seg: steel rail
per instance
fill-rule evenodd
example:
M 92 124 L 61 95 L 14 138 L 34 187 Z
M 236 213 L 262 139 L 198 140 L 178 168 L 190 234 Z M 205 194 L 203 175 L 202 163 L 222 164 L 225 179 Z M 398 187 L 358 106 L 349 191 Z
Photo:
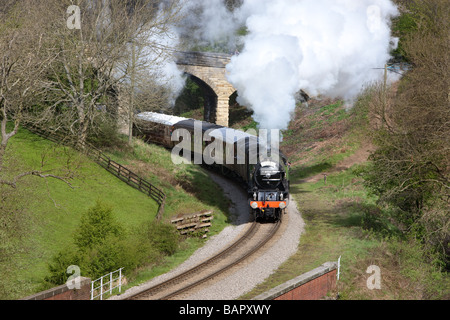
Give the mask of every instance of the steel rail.
M 259 250 L 270 240 L 271 240 L 278 230 L 281 225 L 281 221 L 278 221 L 271 230 L 265 238 L 244 255 L 222 268 L 212 274 L 193 283 L 176 291 L 175 291 L 170 294 L 165 296 L 158 300 L 168 300 L 174 298 L 174 297 L 192 289 L 197 286 L 223 273 L 247 259 Z
M 236 250 L 239 246 L 253 235 L 257 229 L 258 223 L 254 222 L 253 223 L 243 236 L 238 239 L 232 244 L 217 254 L 194 267 L 182 273 L 152 287 L 144 290 L 126 299 L 129 300 L 136 300 L 140 299 L 144 297 L 151 296 L 155 293 L 165 288 L 179 283 L 185 280 L 190 275 L 194 273 L 198 273 L 202 269 Z

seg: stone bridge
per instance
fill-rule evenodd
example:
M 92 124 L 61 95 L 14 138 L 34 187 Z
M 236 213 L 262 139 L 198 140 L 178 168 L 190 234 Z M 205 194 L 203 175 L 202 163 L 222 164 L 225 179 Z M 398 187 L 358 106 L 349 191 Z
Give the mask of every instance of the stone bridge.
M 176 62 L 180 69 L 191 76 L 193 80 L 201 87 L 205 97 L 205 112 L 204 120 L 210 122 L 225 126 L 229 125 L 229 104 L 230 96 L 237 90 L 226 80 L 226 66 L 230 61 L 232 56 L 228 54 L 204 52 L 178 52 L 174 54 Z

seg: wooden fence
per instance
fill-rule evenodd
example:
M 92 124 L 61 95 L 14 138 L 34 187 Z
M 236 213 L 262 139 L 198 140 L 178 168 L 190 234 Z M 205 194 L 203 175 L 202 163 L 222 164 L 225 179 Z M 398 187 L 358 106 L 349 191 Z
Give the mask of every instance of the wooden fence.
M 99 149 L 87 143 L 83 143 L 82 150 L 78 150 L 83 152 L 98 164 L 121 180 L 150 197 L 158 203 L 159 207 L 157 215 L 157 220 L 160 221 L 164 212 L 166 197 L 165 193 L 146 180 L 140 177 L 127 168 L 109 158 Z M 57 143 L 65 145 L 69 145 L 74 147 L 78 144 L 75 141 L 68 139 L 57 133 L 47 131 L 37 127 L 28 125 L 25 125 L 26 128 L 36 134 L 42 137 Z

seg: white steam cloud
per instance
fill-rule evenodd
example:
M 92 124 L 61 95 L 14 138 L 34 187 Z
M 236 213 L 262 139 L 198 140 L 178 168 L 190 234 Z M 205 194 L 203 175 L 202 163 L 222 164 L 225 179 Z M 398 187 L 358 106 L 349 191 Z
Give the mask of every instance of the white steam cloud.
M 384 73 L 373 69 L 383 67 L 390 58 L 389 52 L 391 48 L 390 18 L 398 13 L 396 8 L 390 0 L 302 0 L 246 0 L 240 11 L 241 15 L 247 16 L 246 23 L 248 34 L 245 39 L 245 48 L 239 56 L 234 56 L 228 68 L 228 78 L 238 91 L 242 103 L 254 110 L 254 117 L 263 129 L 286 129 L 289 123 L 291 114 L 295 109 L 295 93 L 302 89 L 314 96 L 320 94 L 331 97 L 341 97 L 349 102 L 357 96 L 364 84 L 381 79 Z
M 128 77 L 124 81 L 130 86 L 133 71 L 136 78 L 135 92 L 154 92 L 156 88 L 164 88 L 168 98 L 160 108 L 173 107 L 178 97 L 186 85 L 186 78 L 184 72 L 179 69 L 173 58 L 172 53 L 179 45 L 180 41 L 178 32 L 175 27 L 166 22 L 167 17 L 163 6 L 161 6 L 153 21 L 153 25 L 144 25 L 139 31 L 136 43 L 128 46 L 130 60 L 125 62 L 124 68 L 130 68 Z M 134 45 L 135 70 L 131 69 L 133 53 L 132 46 Z
M 254 119 L 265 129 L 287 129 L 296 104 L 295 96 L 301 88 L 313 96 L 319 95 L 344 98 L 350 104 L 366 84 L 383 79 L 383 70 L 375 70 L 384 66 L 391 57 L 389 53 L 396 41 L 391 37 L 390 20 L 399 13 L 392 0 L 243 0 L 234 11 L 227 9 L 224 0 L 183 0 L 186 12 L 180 34 L 184 32 L 201 42 L 219 43 L 227 41 L 227 51 L 233 51 L 238 44 L 243 44 L 242 53 L 234 56 L 227 67 L 228 79 L 238 91 L 238 102 L 254 111 Z M 239 38 L 236 31 L 245 26 L 247 30 L 246 36 Z

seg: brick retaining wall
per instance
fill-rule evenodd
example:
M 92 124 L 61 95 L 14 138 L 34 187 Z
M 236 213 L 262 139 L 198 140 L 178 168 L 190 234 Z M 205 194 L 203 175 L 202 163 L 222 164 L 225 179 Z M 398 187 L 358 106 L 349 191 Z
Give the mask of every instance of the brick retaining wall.
M 318 300 L 323 298 L 330 292 L 336 289 L 337 270 L 338 266 L 337 262 L 327 262 L 321 266 L 296 278 L 274 288 L 254 298 L 253 300 Z M 65 285 L 60 286 L 22 299 L 23 300 L 90 300 L 91 279 L 87 278 L 81 278 L 81 288 L 78 290 L 71 290 Z
M 337 262 L 328 262 L 317 268 L 272 289 L 254 298 L 253 300 L 318 300 L 323 298 L 330 292 L 336 289 L 337 269 Z
M 66 284 L 58 287 L 47 290 L 25 298 L 20 300 L 90 300 L 91 279 L 81 277 L 80 288 L 79 290 L 73 290 L 68 288 Z

